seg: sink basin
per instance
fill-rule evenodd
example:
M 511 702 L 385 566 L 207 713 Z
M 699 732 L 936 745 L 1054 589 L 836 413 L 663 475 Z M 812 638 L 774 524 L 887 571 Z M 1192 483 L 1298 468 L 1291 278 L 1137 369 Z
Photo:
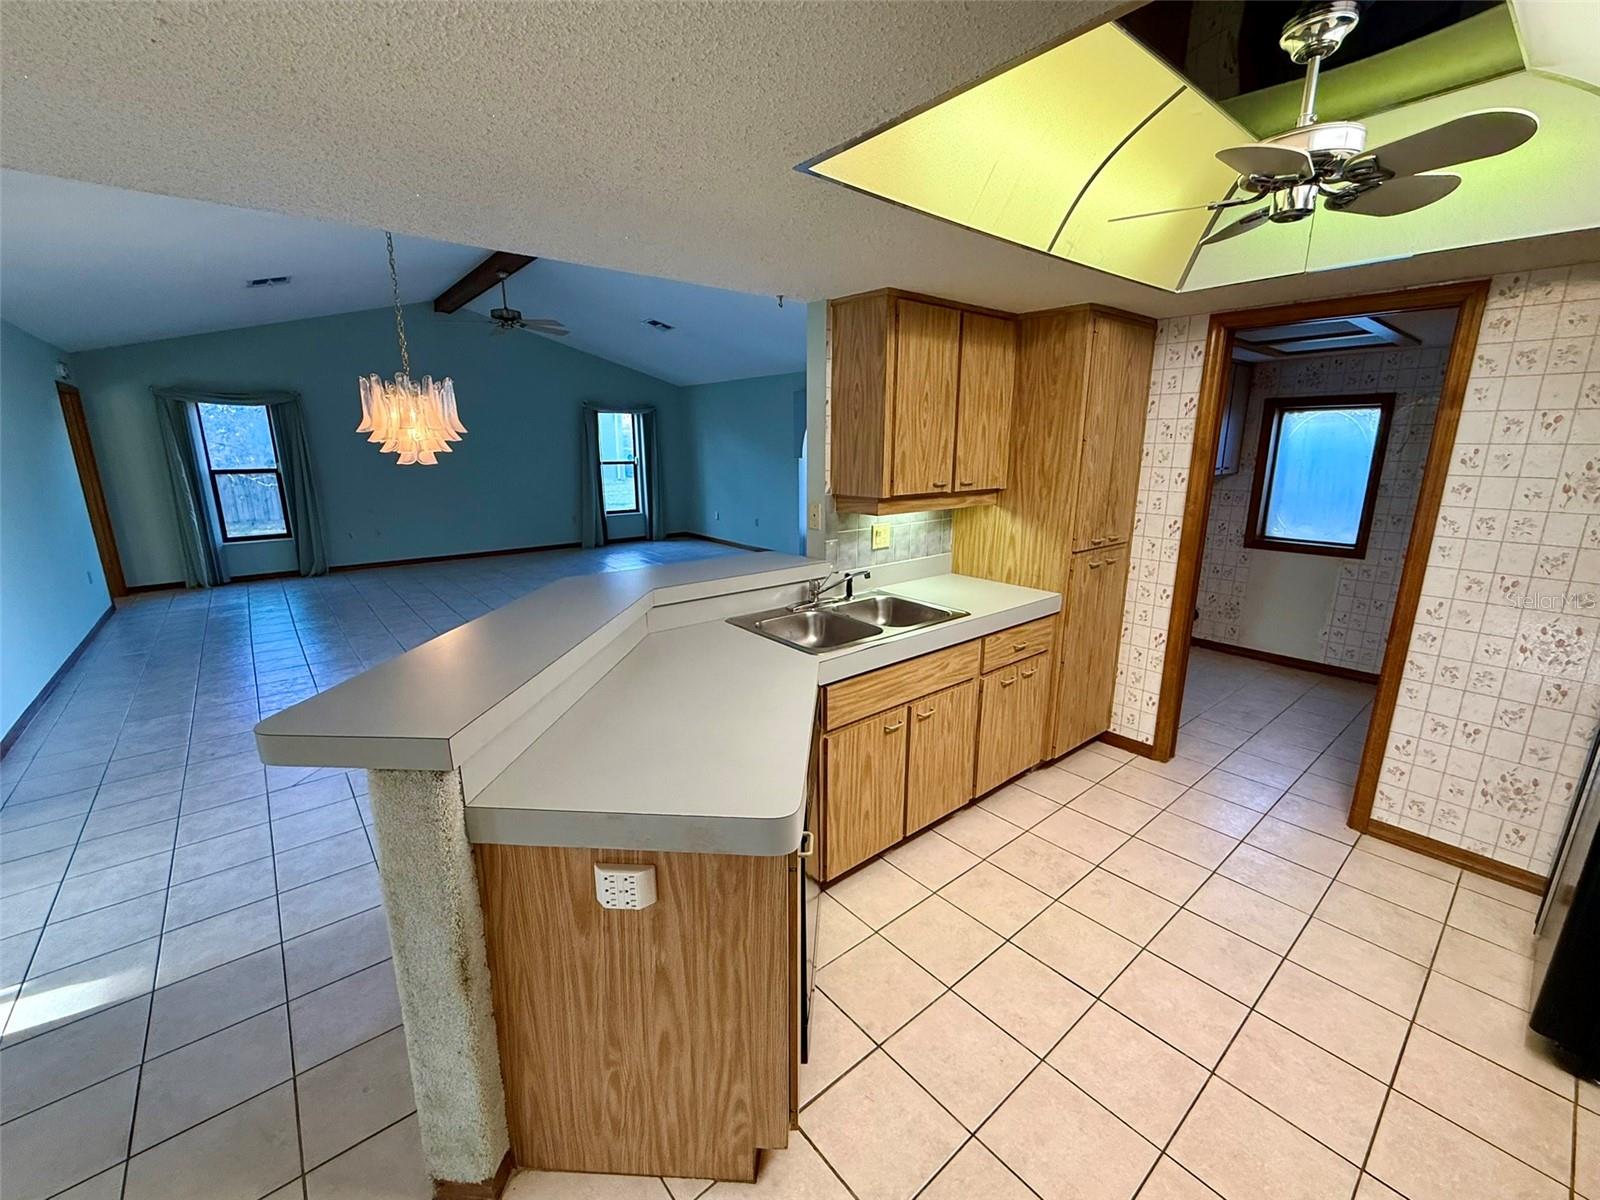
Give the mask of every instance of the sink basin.
M 878 636 L 882 631 L 880 627 L 835 610 L 812 610 L 785 614 L 754 621 L 753 628 L 764 635 L 815 652 L 837 648 Z
M 888 594 L 871 594 L 833 605 L 831 610 L 884 628 L 901 629 L 943 621 L 959 615 L 951 610 Z

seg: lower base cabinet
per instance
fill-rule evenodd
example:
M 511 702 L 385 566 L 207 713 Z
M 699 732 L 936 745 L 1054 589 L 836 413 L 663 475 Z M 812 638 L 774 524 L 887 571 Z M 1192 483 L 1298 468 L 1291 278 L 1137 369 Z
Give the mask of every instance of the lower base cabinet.
M 1041 734 L 1048 704 L 1050 654 L 1039 654 L 983 674 L 981 681 L 981 711 L 976 760 L 975 791 L 984 793 L 1038 764 L 1041 758 Z
M 978 717 L 978 682 L 971 680 L 910 704 L 910 739 L 907 775 L 904 835 L 909 835 L 963 806 L 974 797 L 973 781 Z
M 834 875 L 859 864 L 904 837 L 906 781 L 908 751 L 907 708 L 903 707 L 874 715 L 827 734 L 823 740 L 825 807 L 823 825 L 827 832 L 827 867 Z
M 1117 652 L 1122 627 L 1124 598 L 1129 567 L 1129 547 L 1124 545 L 1073 553 L 1061 627 L 1059 684 L 1049 757 L 1057 757 L 1110 729 L 1116 682 Z

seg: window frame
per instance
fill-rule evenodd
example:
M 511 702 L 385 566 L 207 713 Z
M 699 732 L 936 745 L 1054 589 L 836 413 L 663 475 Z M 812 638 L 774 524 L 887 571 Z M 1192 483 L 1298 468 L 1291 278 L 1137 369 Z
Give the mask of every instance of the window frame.
M 238 407 L 260 407 L 267 418 L 267 430 L 271 441 L 275 466 L 271 468 L 215 468 L 211 459 L 208 436 L 202 412 L 197 404 L 193 417 L 199 429 L 201 446 L 212 494 L 218 528 L 222 541 L 226 544 L 292 539 L 293 532 L 281 468 L 281 456 L 267 405 L 246 405 Z M 259 534 L 237 535 L 229 534 L 227 517 L 217 480 L 218 475 L 272 475 L 277 485 L 284 531 Z
M 598 410 L 597 415 L 597 450 L 599 445 L 598 430 L 598 420 L 608 416 L 620 416 L 629 418 L 632 426 L 633 457 L 625 459 L 598 459 L 598 469 L 600 473 L 601 508 L 603 517 L 622 517 L 643 515 L 644 511 L 642 490 L 644 469 L 641 454 L 641 433 L 639 413 L 625 410 Z M 633 466 L 633 507 L 626 509 L 610 509 L 606 507 L 605 492 L 604 467 L 623 465 Z
M 1395 392 L 1298 397 L 1271 397 L 1263 402 L 1257 451 L 1255 459 L 1248 512 L 1249 520 L 1242 543 L 1246 549 L 1361 559 L 1366 556 L 1395 402 Z M 1368 469 L 1367 484 L 1354 545 L 1294 540 L 1269 536 L 1263 532 L 1271 500 L 1270 487 L 1282 419 L 1285 413 L 1375 407 L 1379 412 L 1379 424 Z

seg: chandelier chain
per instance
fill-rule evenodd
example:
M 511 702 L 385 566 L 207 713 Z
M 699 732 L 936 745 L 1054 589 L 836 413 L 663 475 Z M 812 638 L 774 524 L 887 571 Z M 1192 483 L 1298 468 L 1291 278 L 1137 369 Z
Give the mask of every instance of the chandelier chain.
M 386 238 L 389 267 L 395 313 L 395 321 L 402 365 L 402 373 L 408 377 L 410 373 L 408 345 L 405 330 L 399 290 L 393 237 L 392 232 L 386 231 Z

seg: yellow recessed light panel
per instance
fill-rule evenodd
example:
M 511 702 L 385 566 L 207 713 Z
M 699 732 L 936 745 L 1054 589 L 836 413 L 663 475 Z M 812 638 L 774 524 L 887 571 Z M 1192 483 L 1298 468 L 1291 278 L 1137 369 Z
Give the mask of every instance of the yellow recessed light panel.
M 1321 210 L 1310 221 L 1268 226 L 1201 248 L 1200 239 L 1249 208 L 1213 214 L 1202 209 L 1127 221 L 1115 218 L 1206 204 L 1232 195 L 1237 176 L 1213 157 L 1219 150 L 1258 138 L 1117 24 L 1097 28 L 801 168 L 835 182 L 1032 249 L 1168 291 L 1190 290 L 1600 225 L 1600 192 L 1579 179 L 1600 156 L 1600 94 L 1525 69 L 1366 116 L 1369 148 L 1466 112 L 1495 107 L 1519 107 L 1537 114 L 1541 129 L 1530 141 L 1507 154 L 1450 169 L 1463 177 L 1458 191 L 1424 210 L 1388 219 Z

